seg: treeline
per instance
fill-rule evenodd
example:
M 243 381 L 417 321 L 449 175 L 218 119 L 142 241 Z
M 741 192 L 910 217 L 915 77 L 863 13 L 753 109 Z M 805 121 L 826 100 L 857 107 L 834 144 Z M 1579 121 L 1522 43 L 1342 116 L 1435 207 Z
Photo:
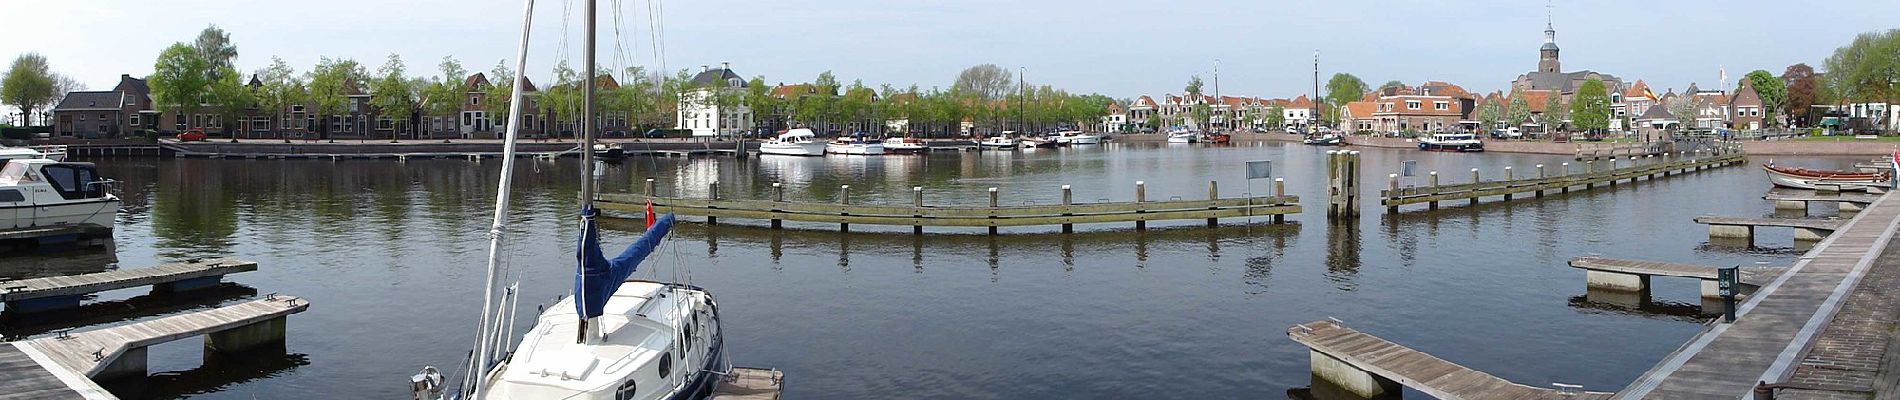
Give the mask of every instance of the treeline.
M 1098 124 L 1115 100 L 1100 94 L 1079 95 L 1047 85 L 1026 85 L 1012 79 L 1009 72 L 994 65 L 984 64 L 965 69 L 949 89 L 932 88 L 924 91 L 917 84 L 901 88 L 887 83 L 872 89 L 859 80 L 843 86 L 832 72 L 824 72 L 807 84 L 768 85 L 764 76 L 756 76 L 748 81 L 743 89 L 714 90 L 710 97 L 687 99 L 723 106 L 745 106 L 774 129 L 797 126 L 810 127 L 822 133 L 912 134 L 936 137 L 961 133 L 967 120 L 973 133 L 988 134 L 1008 130 L 1039 132 Z

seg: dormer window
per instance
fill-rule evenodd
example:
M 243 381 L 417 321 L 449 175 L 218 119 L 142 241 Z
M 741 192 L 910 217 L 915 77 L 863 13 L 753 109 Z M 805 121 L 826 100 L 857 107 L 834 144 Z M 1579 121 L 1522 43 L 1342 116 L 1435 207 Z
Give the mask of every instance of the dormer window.
M 472 105 L 479 105 L 480 103 L 479 104 L 480 97 L 476 96 L 470 96 L 469 99 L 469 104 Z

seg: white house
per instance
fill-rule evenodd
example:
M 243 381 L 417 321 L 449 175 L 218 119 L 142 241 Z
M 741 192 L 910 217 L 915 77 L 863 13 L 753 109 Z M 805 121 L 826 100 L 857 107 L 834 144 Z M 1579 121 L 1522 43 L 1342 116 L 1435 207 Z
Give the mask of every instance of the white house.
M 729 69 L 729 63 L 722 63 L 721 68 L 713 70 L 702 64 L 702 71 L 693 77 L 691 81 L 696 89 L 682 93 L 676 120 L 676 128 L 690 130 L 693 137 L 721 137 L 741 134 L 753 128 L 754 115 L 745 104 L 722 107 L 709 100 L 717 93 L 727 91 L 744 91 L 747 84 L 745 79 Z
M 1108 111 L 1106 115 L 1102 117 L 1102 122 L 1103 126 L 1101 131 L 1118 133 L 1123 132 L 1129 121 L 1127 113 L 1120 104 L 1112 103 L 1108 105 Z

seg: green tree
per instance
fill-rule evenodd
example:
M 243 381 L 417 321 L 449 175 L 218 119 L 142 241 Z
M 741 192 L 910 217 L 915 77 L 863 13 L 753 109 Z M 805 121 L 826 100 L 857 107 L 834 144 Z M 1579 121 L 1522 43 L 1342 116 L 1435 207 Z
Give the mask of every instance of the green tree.
M 285 123 L 284 109 L 303 101 L 303 83 L 296 75 L 294 69 L 279 57 L 273 56 L 270 66 L 260 70 L 256 74 L 262 86 L 256 91 L 257 102 L 262 109 L 271 116 L 278 136 L 288 142 L 288 138 L 282 134 L 291 127 Z
M 1353 75 L 1345 73 L 1336 73 L 1329 80 L 1326 85 L 1327 94 L 1324 100 L 1335 106 L 1342 106 L 1348 103 L 1361 99 L 1366 93 L 1371 91 L 1365 82 Z
M 1888 101 L 1900 99 L 1900 92 L 1896 86 L 1900 84 L 1900 30 L 1890 30 L 1882 32 L 1869 32 L 1858 35 L 1849 45 L 1839 48 L 1824 61 L 1824 69 L 1828 71 L 1823 77 L 1828 90 L 1843 102 L 1865 102 Z
M 1194 104 L 1189 109 L 1187 123 L 1198 128 L 1208 121 L 1209 113 L 1209 107 L 1202 100 L 1202 96 L 1203 80 L 1197 75 L 1193 75 L 1185 86 L 1184 91 L 1183 101 Z
M 1763 119 L 1767 124 L 1772 125 L 1779 120 L 1775 117 L 1780 114 L 1780 108 L 1786 100 L 1788 90 L 1782 80 L 1765 70 L 1755 70 L 1746 74 L 1744 78 L 1756 92 L 1764 104 Z
M 1530 120 L 1530 112 L 1527 99 L 1524 97 L 1523 93 L 1517 90 L 1513 90 L 1509 97 L 1511 101 L 1505 111 L 1505 121 L 1513 127 L 1519 126 Z
M 1379 89 L 1383 90 L 1383 89 L 1396 87 L 1401 88 L 1407 87 L 1402 81 L 1396 80 L 1390 80 L 1380 86 Z
M 482 108 L 485 116 L 498 129 L 505 129 L 509 116 L 509 108 L 512 101 L 512 94 L 514 78 L 514 73 L 503 59 L 492 68 L 487 77 L 489 85 L 484 88 Z
M 1611 115 L 1610 100 L 1605 86 L 1601 80 L 1591 79 L 1578 87 L 1569 111 L 1574 126 L 1578 129 L 1589 131 L 1599 131 L 1608 129 Z
M 977 94 L 982 100 L 993 100 L 1002 98 L 1008 93 L 1016 89 L 1011 72 L 994 64 L 982 64 L 967 68 L 959 73 L 952 86 L 953 90 Z
M 221 119 L 224 133 L 235 141 L 236 137 L 235 131 L 239 126 L 239 122 L 256 104 L 255 94 L 252 88 L 246 85 L 239 74 L 230 66 L 220 66 L 214 74 L 214 78 L 206 88 L 206 101 L 214 115 Z
M 391 121 L 390 132 L 391 142 L 397 142 L 403 129 L 411 117 L 416 105 L 416 90 L 411 81 L 406 76 L 406 67 L 398 54 L 392 53 L 387 56 L 386 61 L 377 71 L 379 76 L 371 86 L 371 102 L 379 115 L 374 129 L 380 129 L 382 120 Z
M 1264 125 L 1269 129 L 1273 129 L 1278 130 L 1285 126 L 1286 122 L 1284 106 L 1276 104 L 1267 108 L 1266 112 Z
M 1502 106 L 1496 97 L 1486 99 L 1479 109 L 1476 116 L 1479 120 L 1481 129 L 1485 131 L 1489 131 L 1496 128 L 1499 122 L 1505 118 Z
M 566 134 L 581 135 L 579 120 L 582 106 L 582 97 L 580 91 L 581 78 L 579 72 L 571 68 L 566 60 L 558 61 L 553 70 L 554 81 L 544 92 L 540 99 L 540 103 L 544 110 L 552 110 L 554 122 L 559 122 L 560 127 L 551 133 L 554 137 L 559 138 Z
M 334 124 L 329 118 L 343 113 L 346 109 L 349 94 L 363 92 L 361 85 L 367 75 L 362 66 L 353 60 L 322 57 L 319 62 L 308 74 L 308 101 L 310 107 L 316 115 L 321 138 L 333 140 L 331 128 Z
M 1568 117 L 1568 110 L 1563 103 L 1561 94 L 1552 92 L 1547 98 L 1544 109 L 1545 130 L 1558 129 Z
M 465 77 L 469 74 L 459 62 L 451 56 L 444 56 L 438 67 L 441 75 L 432 83 L 426 86 L 421 97 L 421 105 L 429 114 L 444 118 L 450 121 L 458 121 L 457 115 L 461 110 L 463 98 L 470 88 L 466 87 Z M 447 125 L 453 126 L 457 124 L 451 123 Z
M 0 103 L 10 104 L 19 109 L 25 119 L 19 123 L 29 126 L 33 125 L 33 117 L 40 108 L 50 106 L 53 100 L 60 96 L 56 88 L 60 77 L 52 73 L 45 57 L 39 54 L 30 52 L 17 56 L 4 75 L 0 77 Z
M 149 83 L 158 111 L 163 114 L 177 114 L 188 108 L 203 104 L 214 74 L 206 72 L 214 70 L 194 48 L 183 43 L 175 43 L 161 51 L 154 66 L 154 72 L 149 78 Z

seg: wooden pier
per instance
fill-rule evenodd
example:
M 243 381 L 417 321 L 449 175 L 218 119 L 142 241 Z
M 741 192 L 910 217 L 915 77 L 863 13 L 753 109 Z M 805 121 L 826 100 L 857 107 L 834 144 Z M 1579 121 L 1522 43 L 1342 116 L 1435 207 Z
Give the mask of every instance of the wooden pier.
M 194 260 L 146 268 L 126 269 L 79 275 L 36 278 L 0 282 L 0 301 L 4 301 L 7 312 L 40 312 L 78 307 L 83 296 L 91 293 L 142 286 L 153 286 L 154 292 L 167 292 L 187 290 L 217 285 L 224 275 L 257 270 L 257 263 L 234 258 L 221 258 L 208 260 Z
M 1779 384 L 1788 380 L 1802 363 L 1802 355 L 1816 348 L 1816 338 L 1829 325 L 1873 322 L 1834 319 L 1848 293 L 1852 292 L 1887 248 L 1892 235 L 1900 225 L 1900 203 L 1886 195 L 1835 228 L 1834 233 L 1814 245 L 1785 272 L 1768 281 L 1736 308 L 1737 320 L 1732 323 L 1711 322 L 1706 329 L 1656 365 L 1615 397 L 1619 399 L 1655 398 L 1674 399 L 1730 399 L 1751 397 L 1759 383 Z
M 98 385 L 95 380 L 144 377 L 147 373 L 147 347 L 189 337 L 204 336 L 204 351 L 230 353 L 269 349 L 283 345 L 287 315 L 306 311 L 310 303 L 300 298 L 288 296 L 270 296 L 263 299 L 221 308 L 77 333 L 67 333 L 31 340 L 0 344 L 0 399 L 40 399 L 63 398 L 109 399 L 116 398 Z
M 1148 221 L 1183 220 L 1204 220 L 1212 227 L 1222 218 L 1264 217 L 1276 223 L 1283 222 L 1283 215 L 1301 212 L 1297 196 L 1284 196 L 1284 181 L 1275 183 L 1275 196 L 1232 198 L 1220 198 L 1216 184 L 1210 182 L 1208 200 L 1184 200 L 1150 201 L 1146 199 L 1145 182 L 1136 182 L 1136 200 L 1125 202 L 1074 203 L 1068 187 L 1063 187 L 1061 204 L 1008 206 L 1001 205 L 999 188 L 990 188 L 988 206 L 946 206 L 924 205 L 922 187 L 913 187 L 911 205 L 868 205 L 850 203 L 849 185 L 842 186 L 837 203 L 795 202 L 783 201 L 783 187 L 777 184 L 772 200 L 740 200 L 719 198 L 717 183 L 712 183 L 710 198 L 681 198 L 652 196 L 644 194 L 599 194 L 596 203 L 603 209 L 633 214 L 643 212 L 649 200 L 656 211 L 682 215 L 707 217 L 707 223 L 715 225 L 720 218 L 769 220 L 772 228 L 782 227 L 782 221 L 833 223 L 848 231 L 851 224 L 913 226 L 913 233 L 921 234 L 925 226 L 956 227 L 989 227 L 992 235 L 1000 227 L 1061 225 L 1065 232 L 1072 232 L 1073 224 L 1132 222 L 1137 229 L 1145 229 Z M 644 193 L 655 193 L 653 180 L 649 179 Z
M 1744 162 L 1743 153 L 1702 154 L 1690 153 L 1665 157 L 1660 162 L 1617 168 L 1615 159 L 1604 161 L 1585 161 L 1582 173 L 1572 173 L 1570 163 L 1564 163 L 1554 173 L 1541 164 L 1525 174 L 1527 178 L 1518 178 L 1518 173 L 1507 166 L 1503 171 L 1501 180 L 1484 181 L 1477 169 L 1471 169 L 1471 183 L 1448 185 L 1440 185 L 1438 171 L 1430 171 L 1428 185 L 1420 187 L 1401 187 L 1398 174 L 1388 175 L 1388 188 L 1381 190 L 1382 203 L 1389 213 L 1397 213 L 1401 205 L 1426 204 L 1433 210 L 1438 208 L 1439 202 L 1465 200 L 1475 205 L 1481 197 L 1501 197 L 1505 200 L 1512 200 L 1517 193 L 1532 193 L 1535 198 L 1553 191 L 1567 193 L 1575 187 L 1590 189 L 1600 186 L 1613 186 L 1623 181 L 1634 182 L 1640 179 L 1649 179 L 1710 169 Z
M 1578 143 L 1574 159 L 1578 161 L 1601 160 L 1632 157 L 1642 157 L 1666 154 L 1674 147 L 1672 142 L 1660 142 L 1634 143 Z
M 1573 259 L 1568 263 L 1571 267 L 1586 270 L 1587 300 L 1629 306 L 1640 306 L 1649 302 L 1651 295 L 1651 278 L 1657 276 L 1694 278 L 1700 280 L 1700 296 L 1705 309 L 1719 309 L 1721 300 L 1718 281 L 1719 267 L 1713 266 L 1650 261 L 1619 259 L 1586 256 Z M 1786 268 L 1762 267 L 1738 268 L 1740 291 L 1742 298 L 1780 274 Z
M 1798 241 L 1816 241 L 1821 240 L 1845 224 L 1847 220 L 1831 219 L 1789 218 L 1754 218 L 1707 216 L 1701 216 L 1694 219 L 1696 223 L 1708 225 L 1710 239 L 1736 239 L 1747 240 L 1752 244 L 1755 228 L 1764 226 L 1773 227 L 1786 227 L 1795 229 L 1794 239 Z
M 1555 384 L 1556 389 L 1535 387 L 1512 382 L 1483 372 L 1474 370 L 1386 340 L 1346 327 L 1338 321 L 1329 319 L 1301 324 L 1288 329 L 1287 335 L 1293 340 L 1309 347 L 1314 378 L 1325 380 L 1359 397 L 1372 398 L 1398 395 L 1400 385 L 1418 390 L 1439 399 L 1496 399 L 1501 400 L 1540 399 L 1563 400 L 1606 399 L 1610 393 L 1583 391 L 1579 386 Z
M 1832 192 L 1828 194 L 1824 194 L 1812 192 L 1806 193 L 1794 193 L 1772 192 L 1762 197 L 1766 200 L 1774 201 L 1776 210 L 1799 210 L 1806 214 L 1814 202 L 1834 202 L 1838 204 L 1838 210 L 1842 212 L 1857 212 L 1881 196 L 1874 194 Z
M 783 373 L 778 370 L 741 367 L 733 367 L 730 375 L 720 376 L 709 399 L 716 400 L 778 400 L 783 391 Z

